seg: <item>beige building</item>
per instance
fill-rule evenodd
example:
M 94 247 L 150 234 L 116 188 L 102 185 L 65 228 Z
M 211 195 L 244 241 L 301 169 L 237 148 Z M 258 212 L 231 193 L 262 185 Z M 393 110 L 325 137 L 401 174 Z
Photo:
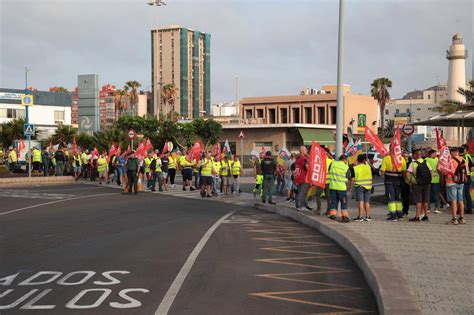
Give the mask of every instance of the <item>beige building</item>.
M 199 32 L 179 26 L 171 26 L 164 28 L 156 29 L 151 31 L 152 47 L 152 82 L 154 115 L 161 113 L 167 114 L 171 109 L 178 113 L 184 118 L 194 118 L 202 116 L 210 115 L 210 34 Z M 174 84 L 178 90 L 178 96 L 175 102 L 174 108 L 170 108 L 161 102 L 159 97 L 162 86 L 167 84 Z

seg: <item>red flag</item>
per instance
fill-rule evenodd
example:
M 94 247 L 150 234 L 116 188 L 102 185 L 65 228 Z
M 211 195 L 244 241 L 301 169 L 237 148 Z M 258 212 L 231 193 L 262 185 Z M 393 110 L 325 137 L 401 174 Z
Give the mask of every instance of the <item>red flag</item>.
M 145 153 L 146 153 L 151 149 L 152 151 L 154 147 L 153 146 L 149 138 L 148 137 L 144 145 Z
M 474 154 L 474 139 L 473 137 L 468 145 L 470 153 Z
M 438 163 L 438 168 L 442 174 L 447 175 L 452 175 L 454 174 L 454 170 L 452 168 L 452 159 L 449 147 L 445 145 L 441 148 L 440 153 L 440 157 Z
M 127 155 L 131 152 L 131 148 L 130 144 L 129 144 L 127 149 L 125 153 Z
M 400 128 L 396 125 L 395 132 L 395 133 L 391 142 L 390 155 L 392 159 L 393 166 L 399 170 L 402 166 L 402 152 L 401 147 L 400 132 Z
M 49 149 L 52 150 L 53 148 L 52 140 L 50 140 L 50 142 Z
M 118 146 L 116 152 L 116 156 L 119 157 L 121 155 L 122 151 L 121 146 Z
M 26 146 L 23 139 L 20 139 L 18 146 L 18 154 L 22 153 L 21 152 Z
M 187 160 L 190 162 L 195 159 L 195 160 L 199 160 L 202 153 L 202 148 L 198 141 L 189 149 L 186 159 Z
M 75 134 L 73 140 L 73 154 L 76 155 L 77 151 L 76 138 Z
M 93 158 L 96 156 L 99 156 L 99 152 L 97 148 L 95 147 L 91 154 L 90 161 L 94 159 Z
M 222 157 L 221 152 L 221 151 L 219 143 L 216 143 L 214 147 L 214 157 L 216 161 L 220 161 Z
M 379 137 L 366 125 L 365 128 L 365 134 L 366 140 L 370 142 L 374 147 L 376 151 L 377 151 L 384 157 L 388 155 L 388 153 L 383 143 Z
M 109 150 L 109 152 L 107 156 L 107 163 L 109 163 L 111 158 L 115 153 L 116 155 L 117 149 L 114 144 L 112 144 Z
M 166 140 L 162 151 L 162 155 L 166 154 L 168 151 L 168 140 Z
M 326 152 L 317 142 L 313 140 L 310 152 L 310 157 L 308 163 L 308 167 L 306 177 L 306 182 L 312 185 L 315 185 L 324 188 L 326 184 L 326 160 L 327 156 Z
M 145 145 L 145 143 L 144 142 L 140 142 L 138 146 L 136 150 L 135 149 L 135 154 L 139 159 L 143 159 L 145 154 L 146 154 Z
M 437 146 L 437 149 L 440 150 L 446 145 L 446 140 L 442 137 L 441 133 L 438 128 L 434 129 L 436 130 Z

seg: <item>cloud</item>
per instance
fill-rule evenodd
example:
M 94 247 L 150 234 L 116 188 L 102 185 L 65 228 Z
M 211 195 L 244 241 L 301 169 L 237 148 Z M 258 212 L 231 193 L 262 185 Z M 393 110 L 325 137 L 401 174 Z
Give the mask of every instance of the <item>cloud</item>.
M 304 87 L 318 88 L 323 84 L 336 82 L 338 11 L 338 1 L 248 1 L 219 0 L 212 1 L 168 0 L 168 5 L 158 9 L 159 26 L 177 24 L 211 34 L 211 81 L 213 102 L 235 99 L 235 74 L 239 75 L 239 96 L 278 95 L 296 94 Z M 75 86 L 78 74 L 98 73 L 101 84 L 110 83 L 121 86 L 125 80 L 135 79 L 141 82 L 144 88 L 149 88 L 151 73 L 150 28 L 156 26 L 156 10 L 141 0 L 42 0 L 1 0 L 0 7 L 0 87 L 20 88 L 24 86 L 23 70 L 26 65 L 30 68 L 30 84 L 42 90 L 54 85 L 61 85 L 71 88 Z M 411 90 L 425 88 L 437 83 L 447 81 L 447 63 L 445 53 L 456 30 L 456 19 L 471 57 L 473 53 L 472 2 L 468 0 L 370 0 L 347 0 L 345 14 L 345 82 L 352 85 L 353 92 L 368 93 L 371 80 L 384 75 L 393 81 L 392 95 L 401 96 Z M 472 58 L 468 57 L 468 77 L 472 77 Z

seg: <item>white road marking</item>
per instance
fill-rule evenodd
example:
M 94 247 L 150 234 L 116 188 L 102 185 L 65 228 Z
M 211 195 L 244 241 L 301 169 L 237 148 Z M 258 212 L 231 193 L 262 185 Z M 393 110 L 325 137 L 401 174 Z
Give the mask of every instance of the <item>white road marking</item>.
M 117 193 L 106 193 L 102 194 L 99 194 L 83 196 L 65 199 L 57 200 L 49 202 L 34 205 L 17 209 L 8 211 L 6 212 L 0 213 L 0 217 L 1 216 L 21 211 L 27 210 L 33 208 L 40 207 L 46 205 L 62 202 L 80 199 L 95 197 L 110 195 L 117 195 Z
M 179 272 L 154 314 L 157 315 L 166 315 L 173 303 L 179 291 L 187 276 L 191 270 L 198 256 L 214 232 L 227 218 L 235 213 L 235 210 L 230 212 L 222 217 L 210 227 L 208 231 L 204 235 L 195 247 Z

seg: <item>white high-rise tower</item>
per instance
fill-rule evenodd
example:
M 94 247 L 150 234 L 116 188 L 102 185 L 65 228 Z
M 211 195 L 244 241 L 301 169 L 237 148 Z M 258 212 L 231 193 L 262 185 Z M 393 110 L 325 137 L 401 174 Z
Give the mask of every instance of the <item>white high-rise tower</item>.
M 446 57 L 449 61 L 448 74 L 448 97 L 447 95 L 448 100 L 464 103 L 466 102 L 465 96 L 457 92 L 459 88 L 466 89 L 466 70 L 465 66 L 467 57 L 467 51 L 464 46 L 462 36 L 457 32 L 452 38 L 452 43 L 446 53 Z M 459 145 L 465 141 L 464 137 L 465 133 L 464 127 L 460 129 L 455 127 L 444 127 L 444 136 L 448 143 Z
M 452 44 L 447 51 L 447 56 L 445 57 L 449 60 L 448 81 L 448 100 L 462 102 L 463 104 L 466 100 L 464 96 L 456 91 L 460 88 L 466 88 L 466 70 L 465 65 L 467 57 L 467 51 L 463 43 L 462 36 L 457 32 L 452 39 Z

